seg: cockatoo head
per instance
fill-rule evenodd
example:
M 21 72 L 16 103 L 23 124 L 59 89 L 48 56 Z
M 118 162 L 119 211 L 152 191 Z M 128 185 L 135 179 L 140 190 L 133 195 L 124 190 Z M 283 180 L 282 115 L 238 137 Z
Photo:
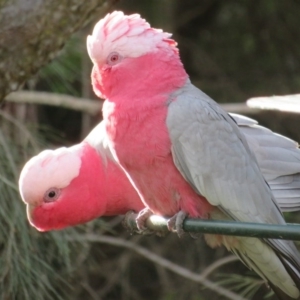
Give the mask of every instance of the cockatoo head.
M 104 176 L 99 157 L 94 148 L 85 143 L 80 144 L 69 148 L 62 148 L 55 150 L 46 150 L 29 160 L 24 167 L 20 175 L 19 184 L 19 188 L 22 199 L 27 206 L 27 215 L 30 223 L 40 231 L 45 231 L 62 228 L 73 225 L 86 222 L 100 215 L 105 210 L 106 204 L 105 197 L 100 196 L 106 191 L 101 185 L 101 174 Z
M 87 37 L 87 49 L 90 57 L 94 64 L 92 75 L 93 86 L 96 94 L 101 98 L 106 98 L 115 94 L 123 87 L 122 82 L 125 82 L 127 87 L 130 80 L 133 86 L 137 89 L 140 81 L 150 80 L 156 76 L 155 68 L 161 73 L 166 72 L 165 67 L 159 68 L 158 61 L 172 61 L 172 57 L 176 56 L 179 61 L 177 43 L 170 38 L 171 34 L 164 32 L 160 29 L 151 28 L 149 24 L 137 14 L 129 15 L 124 15 L 123 12 L 115 11 L 99 21 L 95 26 L 92 35 Z M 160 82 L 159 76 L 155 81 Z M 116 87 L 114 92 L 112 87 Z

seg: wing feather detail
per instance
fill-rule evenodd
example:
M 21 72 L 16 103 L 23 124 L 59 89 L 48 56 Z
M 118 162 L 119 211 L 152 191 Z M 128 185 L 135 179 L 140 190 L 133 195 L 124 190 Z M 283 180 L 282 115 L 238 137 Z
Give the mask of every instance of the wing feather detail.
M 205 197 L 209 203 L 215 206 L 225 213 L 224 218 L 229 217 L 237 221 L 276 224 L 286 224 L 273 194 L 268 184 L 263 177 L 254 154 L 250 150 L 244 134 L 240 130 L 234 120 L 204 93 L 193 86 L 188 82 L 185 87 L 174 94 L 169 106 L 167 121 L 172 147 L 172 153 L 175 165 L 183 176 L 191 185 L 197 193 Z M 292 242 L 280 240 L 266 239 L 265 242 L 277 253 L 278 257 L 284 258 L 292 264 L 296 269 L 300 270 L 300 259 L 298 251 Z M 256 257 L 246 246 L 248 254 L 244 255 L 239 251 L 243 248 L 235 249 L 234 247 L 230 250 L 239 254 L 247 264 L 261 273 L 274 283 L 269 274 L 253 263 L 252 259 L 247 259 L 247 255 Z M 262 241 L 255 246 L 261 247 L 266 244 Z M 300 286 L 299 278 L 296 286 Z
M 167 124 L 170 134 L 174 162 L 183 176 L 194 188 L 196 192 L 204 196 L 213 206 L 218 206 L 235 220 L 253 222 L 284 224 L 280 210 L 269 187 L 266 183 L 261 173 L 256 160 L 247 143 L 246 139 L 230 116 L 219 107 L 212 99 L 190 84 L 174 96 L 175 100 L 169 106 Z

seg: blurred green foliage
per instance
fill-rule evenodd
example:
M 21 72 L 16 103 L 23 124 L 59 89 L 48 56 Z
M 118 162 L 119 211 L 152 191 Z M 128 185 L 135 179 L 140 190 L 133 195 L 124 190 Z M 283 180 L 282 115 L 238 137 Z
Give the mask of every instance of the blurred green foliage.
M 80 295 L 85 289 L 81 286 L 82 272 L 86 272 L 97 265 L 95 256 L 90 257 L 91 246 L 89 242 L 78 240 L 74 242 L 67 237 L 90 232 L 101 232 L 105 231 L 113 233 L 112 226 L 108 226 L 104 220 L 96 220 L 86 225 L 79 226 L 61 231 L 42 233 L 31 227 L 27 219 L 25 206 L 20 197 L 18 189 L 18 181 L 20 171 L 26 161 L 46 147 L 45 139 L 39 135 L 36 127 L 30 126 L 30 130 L 15 118 L 0 110 L 0 189 L 1 193 L 0 228 L 0 299 L 18 299 L 22 300 L 43 299 L 48 300 L 61 299 L 81 299 Z M 103 256 L 101 250 L 99 256 Z
M 67 43 L 61 52 L 61 54 L 51 63 L 46 66 L 40 70 L 38 84 L 37 88 L 43 90 L 48 90 L 52 92 L 66 94 L 71 94 L 75 96 L 81 96 L 81 71 L 82 55 L 85 50 L 82 45 L 83 41 L 80 34 L 75 34 Z
M 70 249 L 69 244 L 62 239 L 61 236 L 55 233 L 45 234 L 39 234 L 34 229 L 29 226 L 26 216 L 25 206 L 20 200 L 17 183 L 21 164 L 40 149 L 34 137 L 23 125 L 5 113 L 0 112 L 0 168 L 1 172 L 0 177 L 1 202 L 0 217 L 1 222 L 0 231 L 0 299 L 64 299 L 64 293 L 61 291 L 69 285 L 64 278 L 64 274 L 70 269 Z

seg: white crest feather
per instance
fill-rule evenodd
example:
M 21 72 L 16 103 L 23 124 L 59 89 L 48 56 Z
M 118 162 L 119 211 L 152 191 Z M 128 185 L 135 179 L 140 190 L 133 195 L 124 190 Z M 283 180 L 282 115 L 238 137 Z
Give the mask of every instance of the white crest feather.
M 30 203 L 34 203 L 40 200 L 48 189 L 52 187 L 61 188 L 68 186 L 71 181 L 79 175 L 81 164 L 81 158 L 77 151 L 82 146 L 77 145 L 69 148 L 61 148 L 54 150 L 46 150 L 29 160 L 24 167 L 20 175 L 19 182 L 19 188 L 23 201 Z
M 87 47 L 90 58 L 95 62 L 104 62 L 109 53 L 114 52 L 119 52 L 122 56 L 131 57 L 139 57 L 153 50 L 158 46 L 171 45 L 162 41 L 170 40 L 171 34 L 164 32 L 160 29 L 151 28 L 149 24 L 145 19 L 141 18 L 139 14 L 135 14 L 127 16 L 123 12 L 115 11 L 99 21 L 95 26 L 92 35 L 87 37 Z M 173 40 L 171 44 L 175 46 L 177 45 Z

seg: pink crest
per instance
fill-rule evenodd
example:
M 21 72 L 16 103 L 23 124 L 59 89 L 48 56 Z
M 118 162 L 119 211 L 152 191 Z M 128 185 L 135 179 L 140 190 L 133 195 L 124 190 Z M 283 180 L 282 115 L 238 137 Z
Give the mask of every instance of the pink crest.
M 170 39 L 171 34 L 164 32 L 160 29 L 151 28 L 149 24 L 145 19 L 141 18 L 139 14 L 135 14 L 127 16 L 123 12 L 115 11 L 99 21 L 95 26 L 92 35 L 88 36 L 87 41 L 87 47 L 89 55 L 93 61 L 104 63 L 108 55 L 112 52 L 118 52 L 125 57 L 138 57 L 161 47 L 171 47 L 173 50 L 176 49 L 176 42 Z

